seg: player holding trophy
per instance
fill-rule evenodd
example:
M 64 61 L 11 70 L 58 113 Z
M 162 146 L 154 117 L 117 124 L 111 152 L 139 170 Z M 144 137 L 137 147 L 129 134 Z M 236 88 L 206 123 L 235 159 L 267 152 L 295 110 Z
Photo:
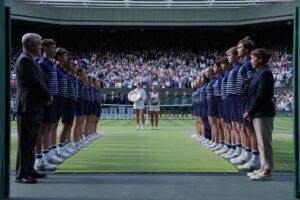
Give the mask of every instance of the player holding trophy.
M 160 105 L 161 96 L 159 92 L 157 90 L 157 85 L 153 84 L 152 89 L 153 90 L 149 92 L 148 100 L 149 104 L 150 119 L 152 128 L 152 130 L 158 130 L 158 113 L 160 112 L 160 108 L 159 103 Z M 154 125 L 154 119 L 155 121 L 155 128 Z

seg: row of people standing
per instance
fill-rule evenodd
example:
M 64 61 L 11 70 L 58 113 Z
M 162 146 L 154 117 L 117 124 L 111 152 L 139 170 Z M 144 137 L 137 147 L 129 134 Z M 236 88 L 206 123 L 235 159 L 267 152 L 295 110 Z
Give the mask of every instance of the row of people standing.
M 56 48 L 55 40 L 49 39 L 42 40 L 43 57 L 40 57 L 37 61 L 43 72 L 47 87 L 50 93 L 53 97 L 53 103 L 49 106 L 45 107 L 43 115 L 43 120 L 38 135 L 36 154 L 35 169 L 42 171 L 56 170 L 57 164 L 61 164 L 64 160 L 72 156 L 91 141 L 97 137 L 97 126 L 101 112 L 101 98 L 99 82 L 85 73 L 84 69 L 75 67 L 73 61 L 68 57 L 68 53 L 63 47 Z M 57 142 L 57 129 L 60 120 L 63 126 Z M 70 141 L 73 135 L 73 143 Z
M 103 105 L 102 108 L 102 119 L 124 119 L 126 111 L 127 111 L 127 119 L 133 119 L 133 110 L 132 106 L 127 106 L 133 104 L 132 102 L 128 101 L 127 96 L 123 94 L 125 93 L 120 93 L 116 95 L 114 91 L 112 91 L 110 96 L 108 96 L 105 94 L 103 94 L 102 99 L 102 104 L 113 104 L 111 105 Z
M 275 107 L 272 100 L 274 91 L 274 81 L 272 73 L 268 66 L 270 55 L 265 49 L 254 49 L 254 42 L 248 38 L 244 38 L 238 42 L 237 46 L 231 48 L 226 52 L 227 58 L 219 59 L 213 67 L 208 67 L 202 77 L 198 77 L 193 83 L 195 90 L 192 96 L 193 113 L 196 117 L 196 124 L 197 134 L 192 136 L 197 140 L 213 151 L 217 154 L 227 159 L 241 171 L 252 171 L 248 174 L 251 180 L 267 180 L 271 179 L 271 169 L 274 167 L 273 160 L 271 137 L 273 126 L 273 119 L 275 115 Z
M 133 103 L 128 100 L 127 95 L 124 95 L 124 93 L 115 94 L 113 90 L 110 95 L 103 94 L 102 100 L 102 104 L 113 104 L 111 105 L 102 105 L 102 119 L 124 119 L 126 114 L 128 120 L 133 118 L 133 109 L 132 107 Z M 173 118 L 179 118 L 179 116 L 184 117 L 184 115 L 188 116 L 191 112 L 191 109 L 189 105 L 191 102 L 191 97 L 184 91 L 182 95 L 178 95 L 176 90 L 172 96 L 169 91 L 165 91 L 165 95 L 160 95 L 162 96 L 161 100 L 160 105 L 166 105 L 166 107 L 161 107 L 160 115 L 164 115 L 165 117 L 169 118 L 173 116 Z
M 97 126 L 101 112 L 101 96 L 99 91 L 100 87 L 98 80 L 88 77 L 83 69 L 75 67 L 71 59 L 68 58 L 68 52 L 62 48 L 56 48 L 56 42 L 52 39 L 42 39 L 38 34 L 28 33 L 22 37 L 23 52 L 18 59 L 16 66 L 17 82 L 18 86 L 17 89 L 16 106 L 18 130 L 18 152 L 16 176 L 16 181 L 20 183 L 36 183 L 36 178 L 43 178 L 46 174 L 41 174 L 36 171 L 53 171 L 57 169 L 57 165 L 60 164 L 80 150 L 99 137 L 97 130 Z M 61 120 L 63 126 L 58 139 L 58 125 Z M 39 57 L 42 49 L 43 56 Z M 73 142 L 70 141 L 73 134 Z M 30 136 L 26 135 L 30 132 Z

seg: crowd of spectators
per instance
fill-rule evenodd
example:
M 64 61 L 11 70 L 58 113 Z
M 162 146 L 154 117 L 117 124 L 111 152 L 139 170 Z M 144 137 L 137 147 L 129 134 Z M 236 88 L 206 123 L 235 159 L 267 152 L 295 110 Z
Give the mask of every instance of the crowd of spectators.
M 85 68 L 88 74 L 99 79 L 102 84 L 102 88 L 133 88 L 137 80 L 141 80 L 146 88 L 150 88 L 153 83 L 157 84 L 159 88 L 190 88 L 192 80 L 196 78 L 208 66 L 212 66 L 217 57 L 224 56 L 224 52 L 220 51 L 203 51 L 199 52 L 187 51 L 173 51 L 155 50 L 136 51 L 132 51 L 125 53 L 121 51 L 91 52 L 86 53 L 70 52 L 71 56 L 74 60 L 75 65 Z M 270 64 L 274 74 L 275 83 L 275 87 L 291 86 L 293 74 L 292 67 L 292 54 L 285 50 L 283 51 L 277 51 L 273 50 L 272 52 L 273 56 Z M 14 61 L 12 61 L 12 86 L 16 86 L 14 71 L 13 73 Z
M 276 87 L 291 86 L 293 77 L 293 68 L 292 61 L 293 63 L 292 53 L 287 51 L 271 51 L 272 55 L 271 62 L 270 64 L 274 75 L 275 84 L 274 86 Z
M 192 80 L 196 78 L 201 72 L 204 69 L 208 66 L 213 64 L 214 60 L 219 54 L 218 52 L 213 52 L 207 51 L 199 53 L 189 52 L 157 51 L 159 50 L 147 50 L 143 51 L 133 51 L 129 53 L 115 52 L 103 52 L 92 53 L 88 56 L 84 56 L 76 54 L 74 57 L 79 66 L 86 68 L 89 74 L 100 79 L 103 83 L 103 88 L 132 88 L 137 80 L 141 80 L 146 87 L 150 88 L 153 83 L 157 84 L 159 88 L 190 88 Z
M 282 92 L 278 92 L 278 93 L 274 95 L 274 99 L 276 107 L 276 110 L 283 111 L 292 111 L 293 109 L 293 93 L 290 91 L 286 91 Z

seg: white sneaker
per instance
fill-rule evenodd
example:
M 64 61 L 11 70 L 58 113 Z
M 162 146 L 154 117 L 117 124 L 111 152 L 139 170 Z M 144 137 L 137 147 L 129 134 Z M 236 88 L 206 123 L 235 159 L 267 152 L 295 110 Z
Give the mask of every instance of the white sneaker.
M 139 125 L 137 125 L 136 128 L 136 130 L 139 130 Z
M 154 130 L 154 126 L 152 126 L 151 130 Z
M 200 142 L 203 142 L 207 139 L 205 137 L 201 136 L 200 137 Z
M 193 139 L 198 142 L 201 142 L 203 140 L 202 136 L 201 136 L 197 134 L 196 134 Z
M 236 165 L 241 165 L 245 164 L 246 161 L 242 160 L 241 156 L 234 158 L 230 160 L 231 164 Z
M 210 139 L 209 141 L 206 137 L 203 141 L 202 139 L 202 144 L 205 145 L 208 143 L 210 143 Z
M 80 149 L 76 147 L 73 143 L 71 143 L 71 142 L 67 144 L 69 148 L 73 150 L 77 153 Z
M 90 144 L 90 141 L 85 138 L 84 140 L 83 138 L 83 143 L 86 147 L 87 146 Z
M 81 147 L 80 146 L 80 142 L 77 142 L 73 144 L 75 148 L 79 150 L 80 152 Z
M 229 149 L 226 144 L 225 146 L 224 144 L 223 148 L 218 151 L 214 152 L 218 155 L 221 155 L 226 153 L 230 150 Z
M 82 141 L 84 140 L 82 140 L 78 142 L 78 147 L 82 149 L 82 148 L 86 147 L 86 144 Z
M 64 159 L 70 158 L 72 155 L 65 151 L 64 147 L 59 147 L 58 154 L 58 156 Z
M 223 148 L 224 145 L 220 143 L 215 147 L 216 148 L 210 149 L 215 152 Z
M 217 143 L 213 143 L 213 144 L 207 147 L 207 148 L 211 150 L 218 146 L 218 144 Z
M 51 148 L 51 152 L 50 150 L 47 154 L 44 154 L 45 160 L 47 160 L 48 163 L 53 164 L 60 164 L 64 162 L 64 159 L 56 156 L 52 149 Z
M 145 130 L 144 125 L 141 125 L 141 130 Z
M 212 142 L 211 141 L 207 139 L 207 140 L 202 143 L 204 147 L 205 146 L 206 147 L 212 144 Z
M 55 155 L 60 158 L 65 159 L 69 158 L 68 155 L 64 154 L 62 154 L 61 150 L 60 152 L 58 146 L 57 148 L 53 149 L 52 150 Z
M 91 136 L 90 134 L 89 140 L 93 141 L 97 139 L 96 138 L 94 134 L 92 134 Z
M 94 140 L 98 139 L 99 136 L 98 133 L 94 133 L 93 138 L 94 136 Z
M 223 155 L 223 158 L 228 159 L 229 159 L 231 155 L 235 153 L 235 150 L 234 149 L 230 149 L 227 153 Z
M 86 140 L 89 144 L 93 142 L 94 140 L 92 136 L 91 135 L 87 137 Z
M 253 155 L 249 152 L 245 151 L 244 152 L 242 155 L 241 159 L 247 162 L 247 161 L 251 160 L 252 156 Z
M 156 125 L 155 130 L 159 130 L 158 125 L 157 127 Z
M 40 171 L 55 171 L 57 168 L 57 166 L 53 164 L 48 163 L 47 160 L 46 160 L 43 158 L 37 158 L 35 161 L 34 168 L 35 170 Z
M 67 143 L 64 147 L 64 151 L 68 153 L 69 154 L 73 155 L 76 154 L 76 151 L 71 148 Z
M 241 154 L 241 150 L 236 149 L 234 153 L 228 157 L 228 159 L 232 159 L 240 156 Z
M 242 165 L 238 165 L 237 169 L 238 168 L 241 171 L 251 171 L 260 169 L 261 165 L 259 160 L 257 159 L 251 159 L 251 160 Z
M 206 148 L 210 149 L 214 144 L 212 141 L 209 145 L 206 145 Z

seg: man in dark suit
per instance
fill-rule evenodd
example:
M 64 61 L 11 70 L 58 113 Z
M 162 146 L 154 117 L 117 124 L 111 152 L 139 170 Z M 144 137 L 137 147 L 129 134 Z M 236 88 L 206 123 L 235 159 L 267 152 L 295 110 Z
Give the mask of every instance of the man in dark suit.
M 41 44 L 41 36 L 33 33 L 26 33 L 22 38 L 23 51 L 17 60 L 16 65 L 17 87 L 16 105 L 18 137 L 18 148 L 16 172 L 16 182 L 21 183 L 35 183 L 37 182 L 35 178 L 40 178 L 45 177 L 45 174 L 39 174 L 34 170 L 35 150 L 37 134 L 39 128 L 42 120 L 43 106 L 52 104 L 52 97 L 46 86 L 45 81 L 43 78 L 43 73 L 38 64 L 36 63 L 35 58 L 40 54 Z
M 117 119 L 117 108 L 116 106 L 110 106 L 110 118 L 111 120 L 113 116 L 114 119 Z M 110 103 L 113 104 L 117 105 L 116 104 L 118 103 L 118 98 L 115 94 L 113 90 L 111 93 L 110 99 Z

